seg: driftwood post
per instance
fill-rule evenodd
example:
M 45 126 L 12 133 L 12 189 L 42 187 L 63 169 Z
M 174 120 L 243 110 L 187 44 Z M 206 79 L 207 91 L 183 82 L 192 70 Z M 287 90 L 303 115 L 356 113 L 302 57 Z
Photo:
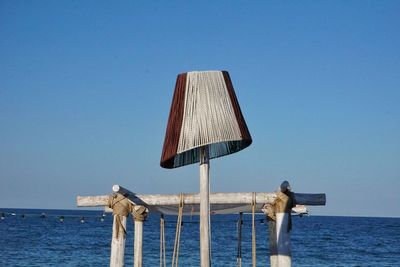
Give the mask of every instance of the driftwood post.
M 119 185 L 115 185 L 111 188 L 115 193 L 121 196 L 130 203 L 129 210 L 131 214 L 134 221 L 134 267 L 142 267 L 142 258 L 143 246 L 142 248 L 143 240 L 143 223 L 146 218 L 148 213 L 148 209 L 144 206 L 140 205 L 133 205 L 137 204 L 128 199 L 135 194 Z M 138 202 L 140 201 L 135 201 Z
M 210 187 L 209 182 L 209 156 L 208 147 L 207 146 L 200 148 L 200 257 L 201 267 L 210 267 L 210 228 L 209 230 L 210 222 L 210 211 L 209 207 L 210 207 L 209 191 Z
M 143 221 L 141 221 L 135 220 L 134 227 L 134 267 L 142 267 L 142 254 L 143 248 L 142 250 L 143 234 Z
M 124 216 L 119 219 L 116 217 L 120 215 L 114 215 L 113 222 L 113 228 L 112 239 L 111 248 L 110 267 L 120 267 L 124 266 L 124 255 L 126 239 L 125 235 L 122 228 L 123 226 L 125 229 L 126 225 L 127 217 Z M 120 225 L 119 227 L 116 225 Z M 120 220 L 120 222 L 117 221 Z
M 290 234 L 292 226 L 291 213 L 292 208 L 297 204 L 308 205 L 325 205 L 326 201 L 325 195 L 297 194 L 292 193 L 289 182 L 285 181 L 280 185 L 280 190 L 277 194 L 277 196 L 273 203 L 266 204 L 263 209 L 263 212 L 267 215 L 269 222 L 268 228 L 269 232 L 270 262 L 270 267 L 291 267 L 292 260 L 291 257 L 291 243 Z
M 129 200 L 122 196 L 118 194 L 109 197 L 108 206 L 113 209 L 113 229 L 111 246 L 110 267 L 120 267 L 124 266 L 124 257 L 126 238 L 126 225 L 127 217 L 130 211 L 132 205 Z
M 143 206 L 134 206 L 132 210 L 132 214 L 134 221 L 134 267 L 142 267 L 142 258 L 143 246 L 142 248 L 143 240 L 143 223 L 147 215 L 147 209 Z

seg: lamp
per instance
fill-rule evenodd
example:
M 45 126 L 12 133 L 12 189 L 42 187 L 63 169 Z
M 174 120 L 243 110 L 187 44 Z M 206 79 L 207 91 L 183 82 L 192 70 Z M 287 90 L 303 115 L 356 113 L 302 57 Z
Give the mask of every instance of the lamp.
M 168 121 L 160 165 L 165 168 L 175 168 L 194 163 L 200 162 L 200 233 L 201 267 L 209 266 L 210 262 L 209 237 L 209 159 L 220 157 L 237 152 L 249 146 L 252 140 L 236 97 L 230 77 L 227 71 L 192 71 L 194 72 L 183 73 L 178 75 Z

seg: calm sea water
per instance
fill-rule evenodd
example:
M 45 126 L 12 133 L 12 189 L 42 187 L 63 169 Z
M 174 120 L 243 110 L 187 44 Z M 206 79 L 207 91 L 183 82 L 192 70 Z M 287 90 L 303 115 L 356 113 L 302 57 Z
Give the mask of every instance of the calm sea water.
M 6 218 L 0 221 L 0 266 L 108 266 L 109 260 L 112 225 L 112 217 L 109 213 L 101 222 L 102 211 L 0 209 L 0 213 L 6 213 Z M 400 218 L 329 217 L 325 216 L 312 216 L 308 217 L 295 217 L 293 221 L 292 242 L 293 266 L 400 266 Z M 213 266 L 235 266 L 237 249 L 237 216 L 214 215 L 212 219 L 212 254 Z M 180 266 L 199 266 L 199 232 L 198 217 L 185 216 L 181 238 L 181 247 L 179 260 Z M 144 226 L 143 266 L 159 266 L 159 217 L 154 215 L 149 217 Z M 267 224 L 260 214 L 257 218 L 257 266 L 269 266 L 268 237 Z M 243 266 L 251 266 L 251 216 L 244 215 L 242 248 Z M 167 261 L 170 266 L 174 239 L 176 217 L 166 216 Z M 133 241 L 132 222 L 129 218 L 125 265 L 133 267 Z M 64 223 L 59 222 L 59 216 L 64 216 Z M 39 218 L 44 211 L 46 218 Z M 84 215 L 84 223 L 80 222 Z

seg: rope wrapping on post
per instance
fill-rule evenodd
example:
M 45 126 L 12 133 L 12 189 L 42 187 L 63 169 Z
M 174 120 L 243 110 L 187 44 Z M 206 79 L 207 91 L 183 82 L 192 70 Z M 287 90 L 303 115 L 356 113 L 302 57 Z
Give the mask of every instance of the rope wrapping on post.
M 287 232 L 291 231 L 292 227 L 291 211 L 294 206 L 295 206 L 294 193 L 289 191 L 285 193 L 281 192 L 277 192 L 277 197 L 275 201 L 271 204 L 265 204 L 262 209 L 263 213 L 265 213 L 266 214 L 268 219 L 271 220 L 276 221 L 276 213 L 288 213 L 289 218 L 289 222 Z
M 277 192 L 277 198 L 273 205 L 274 207 L 275 214 L 278 213 L 287 213 L 289 217 L 288 218 L 288 223 L 287 232 L 290 232 L 292 228 L 292 224 L 291 211 L 294 206 L 294 200 L 293 193 L 289 191 L 285 192 Z
M 122 228 L 124 237 L 126 234 L 126 230 L 122 224 L 121 219 L 122 216 L 127 217 L 130 212 L 131 212 L 133 205 L 127 198 L 122 195 L 118 194 L 116 194 L 110 196 L 108 202 L 108 207 L 112 209 L 113 209 L 113 215 L 116 216 L 116 223 L 117 221 L 116 228 L 116 237 L 118 240 L 120 228 Z
M 138 206 L 132 205 L 131 210 L 132 217 L 134 221 L 144 221 L 146 219 L 147 215 L 147 208 L 143 206 Z
M 265 215 L 266 214 L 268 220 L 276 221 L 276 217 L 274 205 L 272 204 L 265 204 L 262 209 L 262 211 Z

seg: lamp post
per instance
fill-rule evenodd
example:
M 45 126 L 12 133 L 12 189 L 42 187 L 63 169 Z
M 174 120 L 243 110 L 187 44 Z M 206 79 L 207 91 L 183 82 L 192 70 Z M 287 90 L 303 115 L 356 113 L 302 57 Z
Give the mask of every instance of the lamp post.
M 192 71 L 194 72 L 183 73 L 178 75 L 168 121 L 160 165 L 165 168 L 174 168 L 200 162 L 200 251 L 201 267 L 210 267 L 210 226 L 209 193 L 210 189 L 209 182 L 209 160 L 237 152 L 249 146 L 252 140 L 235 94 L 229 74 L 225 71 Z

